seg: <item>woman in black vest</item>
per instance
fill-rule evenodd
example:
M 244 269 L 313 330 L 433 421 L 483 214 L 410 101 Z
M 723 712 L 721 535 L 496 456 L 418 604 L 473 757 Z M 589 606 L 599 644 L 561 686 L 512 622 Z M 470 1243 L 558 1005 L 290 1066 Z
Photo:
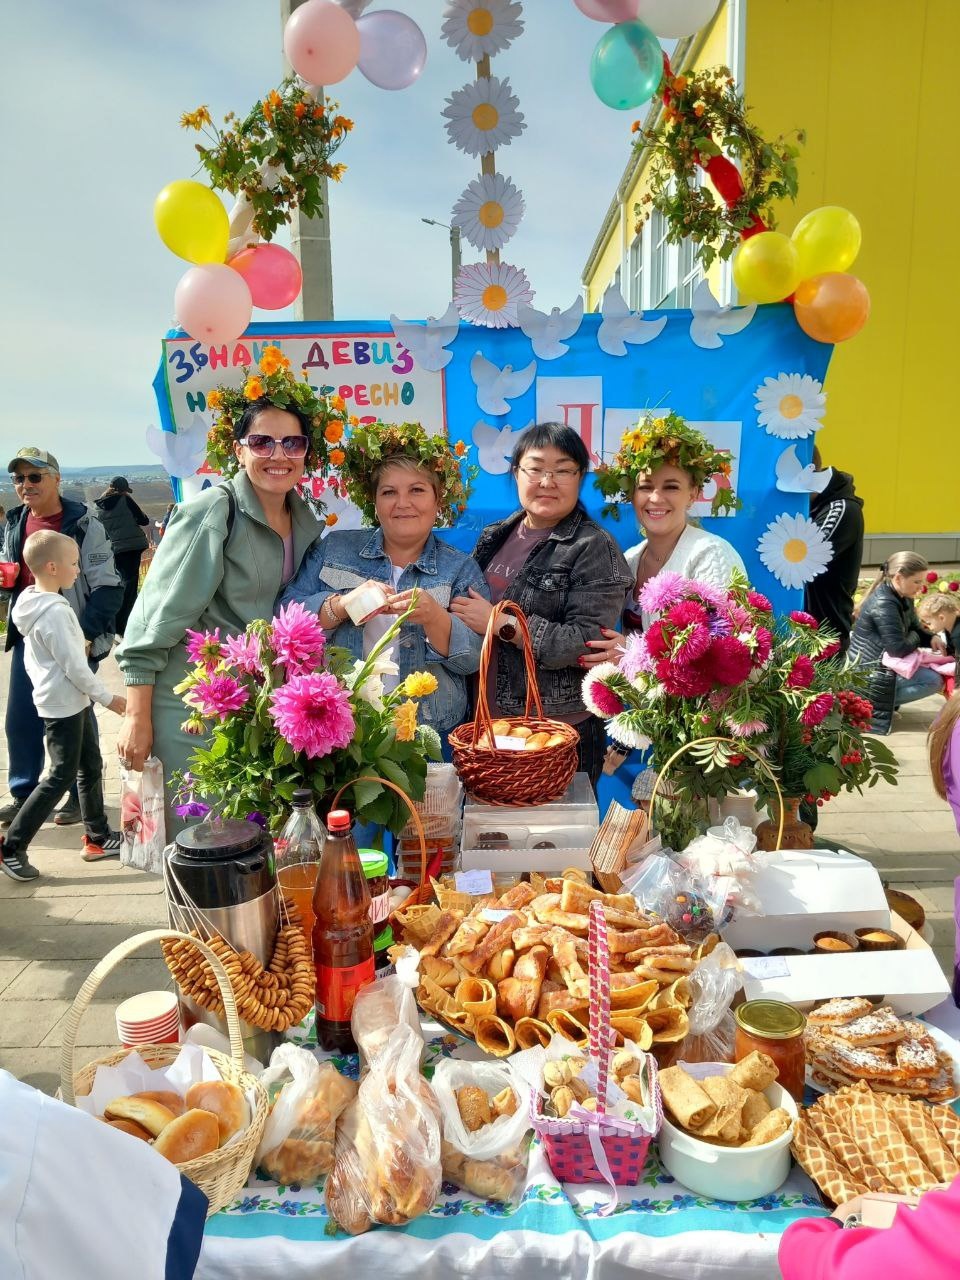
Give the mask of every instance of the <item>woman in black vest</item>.
M 106 490 L 95 502 L 97 516 L 103 525 L 112 548 L 117 571 L 122 581 L 124 590 L 123 600 L 115 621 L 116 634 L 122 636 L 130 613 L 138 593 L 140 565 L 143 552 L 148 547 L 148 539 L 143 527 L 149 526 L 149 519 L 132 497 L 129 483 L 124 476 L 114 476 Z

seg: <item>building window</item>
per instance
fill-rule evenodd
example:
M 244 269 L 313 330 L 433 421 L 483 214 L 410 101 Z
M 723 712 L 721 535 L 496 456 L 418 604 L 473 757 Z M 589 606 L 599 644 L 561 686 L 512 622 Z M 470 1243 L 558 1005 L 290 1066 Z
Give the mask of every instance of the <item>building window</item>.
M 668 222 L 656 208 L 650 218 L 651 247 L 650 262 L 650 291 L 649 306 L 654 307 L 672 307 L 676 305 L 677 275 L 677 258 L 676 247 L 668 243 Z
M 631 243 L 629 251 L 629 287 L 628 306 L 633 310 L 641 310 L 643 306 L 643 242 L 642 235 L 637 235 Z
M 677 300 L 675 305 L 681 308 L 690 308 L 695 290 L 703 277 L 702 266 L 696 252 L 697 246 L 693 240 L 685 239 L 678 247 L 678 277 Z

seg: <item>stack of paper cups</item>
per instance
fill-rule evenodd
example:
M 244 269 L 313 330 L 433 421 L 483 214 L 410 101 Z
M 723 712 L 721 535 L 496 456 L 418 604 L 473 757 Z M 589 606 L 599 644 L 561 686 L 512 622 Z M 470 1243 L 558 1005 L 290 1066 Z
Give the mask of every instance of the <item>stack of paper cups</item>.
M 150 991 L 131 997 L 120 1004 L 116 1011 L 117 1036 L 124 1047 L 150 1043 L 178 1043 L 180 1036 L 179 1006 L 176 994 L 169 991 Z

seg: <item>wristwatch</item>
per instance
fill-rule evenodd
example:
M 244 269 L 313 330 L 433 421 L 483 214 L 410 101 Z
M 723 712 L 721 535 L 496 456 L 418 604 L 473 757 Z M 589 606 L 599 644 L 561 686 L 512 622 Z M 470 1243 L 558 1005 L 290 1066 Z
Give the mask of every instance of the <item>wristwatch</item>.
M 516 621 L 512 616 L 508 615 L 501 618 L 497 626 L 497 634 L 498 638 L 506 642 L 511 642 L 515 639 L 518 629 Z

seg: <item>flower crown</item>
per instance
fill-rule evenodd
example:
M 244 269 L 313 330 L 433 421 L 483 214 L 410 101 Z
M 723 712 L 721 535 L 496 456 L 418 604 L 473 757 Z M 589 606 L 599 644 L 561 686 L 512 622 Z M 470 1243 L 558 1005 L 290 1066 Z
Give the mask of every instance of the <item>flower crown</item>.
M 289 360 L 276 346 L 267 345 L 261 354 L 258 372 L 252 374 L 248 366 L 243 367 L 244 380 L 241 387 L 220 385 L 207 395 L 207 406 L 215 412 L 214 423 L 207 435 L 207 462 L 226 477 L 236 475 L 240 467 L 234 448 L 234 426 L 250 405 L 264 398 L 278 409 L 297 408 L 310 423 L 309 437 L 308 470 L 324 474 L 343 460 L 343 450 L 337 447 L 343 439 L 348 421 L 343 400 L 338 396 L 322 396 L 317 394 L 308 381 L 308 371 L 304 370 L 303 380 L 296 379 L 291 370 Z
M 436 474 L 440 484 L 440 507 L 438 524 L 451 527 L 464 512 L 478 467 L 462 463 L 468 447 L 460 440 L 453 447 L 443 435 L 428 436 L 420 423 L 389 424 L 378 421 L 369 424 L 355 425 L 343 449 L 343 458 L 339 464 L 339 487 L 361 511 L 366 524 L 376 524 L 374 474 L 384 463 L 398 459 L 408 459 L 422 469 Z
M 731 470 L 731 454 L 714 447 L 707 438 L 674 412 L 657 418 L 647 413 L 633 430 L 624 433 L 620 448 L 611 462 L 599 465 L 594 474 L 594 484 L 609 501 L 603 508 L 604 513 L 619 518 L 619 503 L 632 499 L 639 475 L 652 472 L 664 465 L 672 465 L 688 473 L 699 491 L 712 476 L 729 477 Z M 711 505 L 711 515 L 740 508 L 741 504 L 728 483 L 718 486 Z

